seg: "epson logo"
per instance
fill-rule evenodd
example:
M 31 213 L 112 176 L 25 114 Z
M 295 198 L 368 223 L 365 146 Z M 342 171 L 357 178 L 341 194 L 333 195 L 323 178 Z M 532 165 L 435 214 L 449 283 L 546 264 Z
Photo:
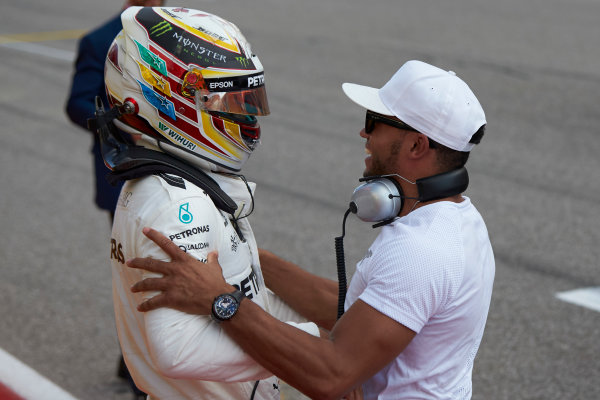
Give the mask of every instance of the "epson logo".
M 211 88 L 209 89 L 222 88 L 232 88 L 234 85 L 233 81 L 222 81 L 220 82 L 210 82 L 209 87 Z
M 259 75 L 248 77 L 248 87 L 255 87 L 260 86 L 264 84 L 264 74 L 260 75 Z

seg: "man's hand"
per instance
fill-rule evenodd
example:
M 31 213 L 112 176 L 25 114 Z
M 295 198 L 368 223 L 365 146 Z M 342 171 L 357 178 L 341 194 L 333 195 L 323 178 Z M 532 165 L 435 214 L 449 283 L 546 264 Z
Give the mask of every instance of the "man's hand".
M 199 261 L 180 249 L 177 245 L 156 230 L 149 228 L 144 228 L 143 233 L 165 251 L 171 258 L 171 262 L 165 262 L 149 258 L 135 258 L 127 261 L 126 265 L 131 268 L 141 269 L 161 274 L 161 278 L 147 278 L 138 282 L 130 288 L 132 292 L 158 291 L 163 292 L 139 304 L 138 310 L 144 312 L 163 307 L 168 307 L 192 314 L 210 315 L 213 299 L 220 294 L 233 291 L 234 287 L 227 284 L 222 274 L 222 269 L 218 262 L 218 252 L 212 252 L 208 254 L 206 263 Z

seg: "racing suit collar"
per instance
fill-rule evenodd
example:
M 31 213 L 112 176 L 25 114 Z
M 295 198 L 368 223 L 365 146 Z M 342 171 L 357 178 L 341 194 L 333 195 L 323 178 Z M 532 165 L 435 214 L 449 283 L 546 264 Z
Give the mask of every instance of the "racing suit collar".
M 221 188 L 236 204 L 238 206 L 234 214 L 234 218 L 238 219 L 246 217 L 253 211 L 254 192 L 257 185 L 253 182 L 248 182 L 239 175 L 210 172 L 206 173 L 217 182 Z

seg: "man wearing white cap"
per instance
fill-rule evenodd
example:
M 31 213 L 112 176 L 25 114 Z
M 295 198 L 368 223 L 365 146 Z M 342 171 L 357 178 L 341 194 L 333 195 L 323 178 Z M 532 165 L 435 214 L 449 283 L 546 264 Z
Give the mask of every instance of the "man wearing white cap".
M 455 74 L 419 61 L 409 61 L 380 89 L 345 83 L 342 88 L 348 97 L 367 110 L 365 128 L 359 133 L 366 141 L 365 177 L 369 179 L 392 179 L 398 187 L 398 194 L 390 197 L 402 198 L 396 214 L 382 223 L 381 231 L 358 266 L 348 289 L 344 314 L 337 322 L 335 314 L 337 291 L 336 282 L 315 276 L 267 251 L 261 251 L 261 264 L 267 285 L 304 316 L 332 332 L 317 338 L 276 320 L 249 301 L 240 301 L 235 307 L 234 316 L 221 324 L 222 329 L 259 363 L 312 398 L 338 399 L 342 396 L 371 399 L 471 399 L 473 362 L 482 338 L 490 303 L 495 269 L 494 256 L 483 219 L 469 199 L 461 194 L 469 181 L 464 167 L 470 151 L 481 138 L 486 122 L 481 105 L 465 82 Z M 165 277 L 137 282 L 132 291 L 162 290 L 162 294 L 141 304 L 139 310 L 144 311 L 166 306 L 197 314 L 210 314 L 214 298 L 235 290 L 223 280 L 216 254 L 210 254 L 205 265 L 183 253 L 167 239 L 150 228 L 143 232 L 173 257 L 170 263 L 147 259 L 129 260 L 128 266 L 162 273 Z

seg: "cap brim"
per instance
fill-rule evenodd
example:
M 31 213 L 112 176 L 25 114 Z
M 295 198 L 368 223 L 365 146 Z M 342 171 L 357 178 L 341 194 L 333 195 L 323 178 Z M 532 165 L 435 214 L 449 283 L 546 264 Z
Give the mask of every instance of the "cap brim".
M 362 107 L 380 114 L 391 116 L 395 115 L 384 105 L 379 96 L 379 89 L 352 83 L 343 83 L 342 88 L 344 92 L 353 102 Z

